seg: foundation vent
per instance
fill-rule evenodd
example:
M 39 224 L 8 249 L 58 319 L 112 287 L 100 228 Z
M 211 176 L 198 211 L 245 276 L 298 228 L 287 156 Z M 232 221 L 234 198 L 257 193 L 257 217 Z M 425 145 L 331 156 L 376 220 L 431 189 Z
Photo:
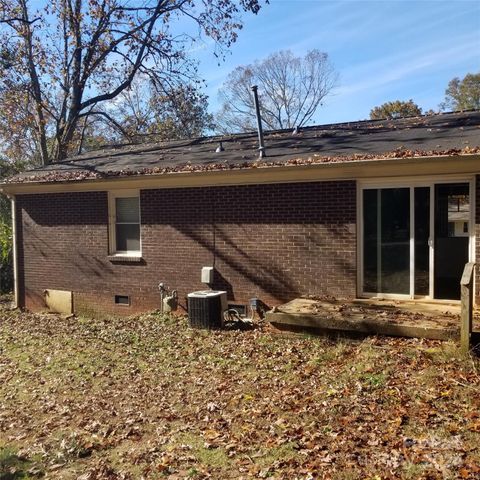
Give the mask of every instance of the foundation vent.
M 115 295 L 115 303 L 116 305 L 120 305 L 129 306 L 130 304 L 130 297 L 126 295 Z

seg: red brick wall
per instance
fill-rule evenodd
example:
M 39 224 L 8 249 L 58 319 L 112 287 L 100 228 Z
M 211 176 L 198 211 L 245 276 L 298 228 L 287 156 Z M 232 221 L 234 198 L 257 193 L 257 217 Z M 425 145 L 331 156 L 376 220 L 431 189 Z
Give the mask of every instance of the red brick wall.
M 215 265 L 216 273 L 214 288 L 228 290 L 230 300 L 245 301 L 255 296 L 270 305 L 291 299 L 302 294 L 325 294 L 354 297 L 356 293 L 356 200 L 355 181 L 175 189 L 147 190 L 141 192 L 142 242 L 143 261 L 139 264 L 112 263 L 108 259 L 108 209 L 106 192 L 26 195 L 17 197 L 20 293 L 21 303 L 31 309 L 43 309 L 43 290 L 47 288 L 73 290 L 76 311 L 85 312 L 102 311 L 127 314 L 159 307 L 158 282 L 163 281 L 170 287 L 178 290 L 181 305 L 188 292 L 206 288 L 200 281 L 201 266 Z M 131 307 L 114 306 L 114 294 L 131 295 Z

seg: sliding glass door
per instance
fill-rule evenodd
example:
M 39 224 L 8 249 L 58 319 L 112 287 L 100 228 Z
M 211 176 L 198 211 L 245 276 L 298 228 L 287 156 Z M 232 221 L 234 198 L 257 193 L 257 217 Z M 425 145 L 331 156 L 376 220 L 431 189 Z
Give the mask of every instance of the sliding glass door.
M 464 265 L 469 261 L 470 229 L 471 214 L 470 207 L 470 183 L 445 183 L 404 186 L 397 187 L 363 188 L 361 192 L 361 202 L 362 206 L 361 291 L 364 295 L 387 295 L 411 298 L 422 297 L 445 299 L 459 299 L 459 283 Z
M 391 188 L 387 189 L 371 189 L 363 191 L 364 250 L 364 291 L 373 292 L 404 294 L 409 294 L 410 288 L 410 213 L 409 198 L 410 194 L 408 188 Z

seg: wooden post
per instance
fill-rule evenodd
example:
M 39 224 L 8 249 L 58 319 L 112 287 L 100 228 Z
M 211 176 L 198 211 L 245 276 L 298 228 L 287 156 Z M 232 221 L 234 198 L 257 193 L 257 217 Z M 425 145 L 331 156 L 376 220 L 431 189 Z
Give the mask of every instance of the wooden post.
M 461 315 L 460 338 L 461 349 L 463 353 L 467 353 L 470 350 L 473 318 L 473 275 L 475 264 L 476 263 L 470 262 L 465 265 L 463 274 L 460 282 L 461 292 Z

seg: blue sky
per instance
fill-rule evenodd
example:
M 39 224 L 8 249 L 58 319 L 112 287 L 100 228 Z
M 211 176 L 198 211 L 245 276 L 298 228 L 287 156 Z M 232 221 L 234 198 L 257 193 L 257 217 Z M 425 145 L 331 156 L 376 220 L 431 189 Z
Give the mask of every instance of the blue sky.
M 212 53 L 214 47 L 207 43 L 193 52 L 200 62 L 200 74 L 207 82 L 206 92 L 210 98 L 210 110 L 218 109 L 217 91 L 230 71 L 237 66 L 250 63 L 280 49 L 289 49 L 299 56 L 314 48 L 327 52 L 340 76 L 339 87 L 318 111 L 312 123 L 320 124 L 368 118 L 371 108 L 387 101 L 412 99 L 424 110 L 437 109 L 449 80 L 456 76 L 463 77 L 467 72 L 480 72 L 480 0 L 389 0 L 375 1 L 353 0 L 273 0 L 257 15 L 244 15 L 244 27 L 226 60 L 219 65 Z

